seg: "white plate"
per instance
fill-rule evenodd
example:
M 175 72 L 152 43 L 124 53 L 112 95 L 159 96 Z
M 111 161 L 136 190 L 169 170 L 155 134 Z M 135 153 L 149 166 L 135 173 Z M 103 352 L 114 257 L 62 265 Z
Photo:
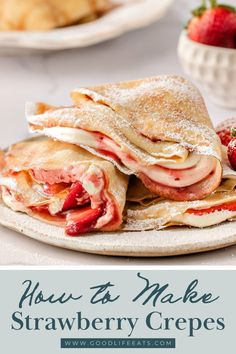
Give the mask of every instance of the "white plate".
M 0 52 L 4 53 L 4 49 L 17 49 L 50 50 L 55 50 L 89 46 L 112 38 L 117 37 L 126 32 L 135 29 L 146 26 L 156 21 L 162 17 L 168 8 L 172 1 L 173 0 L 113 0 L 113 2 L 121 4 L 119 7 L 115 8 L 102 17 L 92 22 L 53 30 L 45 32 L 17 32 L 0 32 Z
M 156 257 L 180 255 L 208 251 L 229 246 L 236 244 L 236 222 L 227 222 L 216 226 L 203 229 L 197 229 L 184 227 L 174 228 L 168 230 L 141 232 L 128 232 L 100 233 L 79 237 L 71 237 L 64 235 L 64 229 L 46 224 L 30 217 L 25 214 L 15 212 L 0 203 L 0 223 L 4 226 L 17 231 L 29 237 L 51 245 L 76 251 L 98 254 L 118 256 L 141 257 Z

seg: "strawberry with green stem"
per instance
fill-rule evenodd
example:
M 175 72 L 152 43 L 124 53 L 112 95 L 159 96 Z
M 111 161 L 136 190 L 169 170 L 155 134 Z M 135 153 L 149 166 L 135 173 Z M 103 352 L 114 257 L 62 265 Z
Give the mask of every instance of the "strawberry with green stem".
M 210 0 L 210 6 L 207 6 L 207 1 L 203 0 L 202 5 L 193 11 L 193 18 L 189 22 L 187 28 L 189 38 L 197 42 L 209 45 L 221 47 L 232 48 L 236 48 L 236 10 L 234 7 L 223 4 L 218 4 L 217 0 Z

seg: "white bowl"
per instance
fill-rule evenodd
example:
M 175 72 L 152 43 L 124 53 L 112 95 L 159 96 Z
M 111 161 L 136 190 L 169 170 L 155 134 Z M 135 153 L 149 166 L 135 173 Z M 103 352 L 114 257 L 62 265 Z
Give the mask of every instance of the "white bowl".
M 183 31 L 180 37 L 178 47 L 178 54 L 185 71 L 190 77 L 198 82 L 209 94 L 216 104 L 229 108 L 236 108 L 236 49 L 231 49 L 212 46 L 201 44 L 191 40 L 188 36 L 186 31 Z

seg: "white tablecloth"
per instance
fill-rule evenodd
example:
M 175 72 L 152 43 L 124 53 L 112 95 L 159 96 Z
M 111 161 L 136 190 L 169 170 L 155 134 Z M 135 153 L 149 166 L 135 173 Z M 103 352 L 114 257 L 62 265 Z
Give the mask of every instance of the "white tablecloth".
M 177 42 L 181 30 L 189 17 L 189 9 L 200 1 L 176 0 L 165 17 L 157 23 L 145 29 L 141 29 L 124 35 L 120 38 L 87 48 L 83 49 L 64 51 L 31 56 L 5 57 L 0 57 L 0 141 L 1 147 L 5 147 L 14 142 L 27 136 L 27 130 L 24 115 L 24 106 L 26 101 L 44 101 L 54 104 L 60 104 L 64 105 L 70 103 L 69 91 L 77 86 L 98 84 L 112 81 L 133 79 L 162 74 L 183 74 L 176 52 Z M 196 264 L 205 265 L 236 265 L 236 246 L 214 252 L 198 255 L 165 259 L 139 259 L 117 258 L 89 255 L 54 248 L 29 239 L 16 233 L 0 227 L 0 265 L 18 264 L 57 265 L 138 265 L 156 264 L 163 265 L 192 265 Z M 214 105 L 205 94 L 207 106 L 214 123 L 231 116 L 236 116 L 236 111 L 228 111 Z

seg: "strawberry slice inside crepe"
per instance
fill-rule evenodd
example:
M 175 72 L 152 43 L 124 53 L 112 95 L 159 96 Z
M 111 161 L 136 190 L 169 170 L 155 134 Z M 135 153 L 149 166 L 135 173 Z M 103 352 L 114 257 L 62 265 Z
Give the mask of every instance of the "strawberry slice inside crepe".
M 119 229 L 121 224 L 127 186 L 127 178 L 116 171 L 112 164 L 95 157 L 76 146 L 53 141 L 49 139 L 37 139 L 36 140 L 16 144 L 10 148 L 5 157 L 5 164 L 0 177 L 0 183 L 3 201 L 13 210 L 24 212 L 45 222 L 64 227 L 67 235 L 78 236 L 92 231 L 101 230 L 109 231 Z
M 219 205 L 218 205 L 204 209 L 189 209 L 186 211 L 188 214 L 192 214 L 200 216 L 202 215 L 209 214 L 220 211 L 236 211 L 236 199 L 235 201 Z
M 64 183 L 60 183 L 52 185 L 45 184 L 43 187 L 44 191 L 53 198 L 54 198 L 58 195 L 63 191 L 64 199 L 61 195 L 61 210 L 58 211 L 55 216 L 65 224 L 66 235 L 67 234 L 71 236 L 76 236 L 80 234 L 87 233 L 93 230 L 97 222 L 100 217 L 106 214 L 107 210 L 106 211 L 107 206 L 104 200 L 98 207 L 92 208 L 90 204 L 90 196 L 88 192 L 86 192 L 81 183 L 77 182 L 78 183 L 74 183 L 69 187 Z M 51 214 L 49 210 L 49 206 L 45 205 L 44 207 L 31 207 L 35 212 L 45 216 L 50 218 Z M 109 205 L 110 210 L 111 214 L 114 212 L 115 205 Z M 115 212 L 113 215 L 113 220 L 115 223 Z
M 90 231 L 96 223 L 99 217 L 101 217 L 103 213 L 103 208 L 101 207 L 96 208 L 98 209 L 93 209 L 90 207 L 85 207 L 85 208 L 77 210 L 72 211 L 68 213 L 66 229 L 66 232 L 68 235 L 75 236 L 81 233 L 86 233 Z

